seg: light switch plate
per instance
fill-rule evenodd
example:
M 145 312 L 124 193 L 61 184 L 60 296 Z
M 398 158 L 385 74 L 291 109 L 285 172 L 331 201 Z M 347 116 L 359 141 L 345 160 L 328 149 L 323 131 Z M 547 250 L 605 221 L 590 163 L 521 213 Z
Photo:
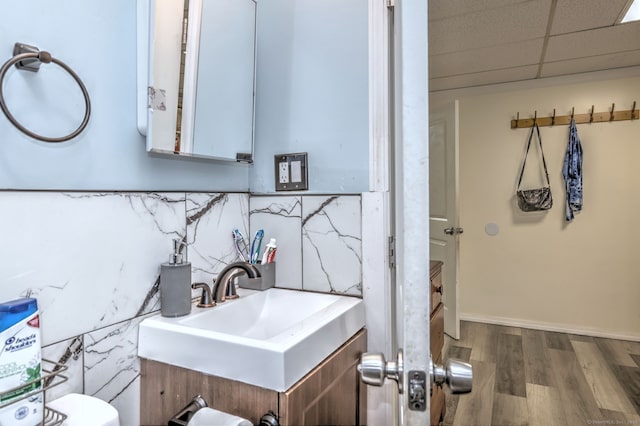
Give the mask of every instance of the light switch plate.
M 308 155 L 305 151 L 304 153 L 299 153 L 279 154 L 274 156 L 275 186 L 275 191 L 291 191 L 308 190 Z

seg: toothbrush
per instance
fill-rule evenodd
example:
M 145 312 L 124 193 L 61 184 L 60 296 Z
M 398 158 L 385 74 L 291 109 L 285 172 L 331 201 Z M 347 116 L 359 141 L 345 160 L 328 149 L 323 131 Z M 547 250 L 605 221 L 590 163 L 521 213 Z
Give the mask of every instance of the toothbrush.
M 232 231 L 232 237 L 234 241 L 236 250 L 241 259 L 246 262 L 247 261 L 247 257 L 245 254 L 247 250 L 247 245 L 242 234 L 237 228 Z
M 250 262 L 256 265 L 259 254 L 263 237 L 265 232 L 261 229 L 256 232 L 256 233 L 252 242 L 251 246 L 250 257 Z

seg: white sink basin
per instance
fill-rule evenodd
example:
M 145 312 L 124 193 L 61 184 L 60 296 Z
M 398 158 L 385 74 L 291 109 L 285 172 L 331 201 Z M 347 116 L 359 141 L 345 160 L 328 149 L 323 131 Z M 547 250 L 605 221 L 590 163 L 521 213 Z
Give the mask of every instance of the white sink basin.
M 213 308 L 202 309 L 194 307 L 191 314 L 177 318 L 166 318 L 159 315 L 142 320 L 139 329 L 138 356 L 145 358 L 251 384 L 276 391 L 284 391 L 288 389 L 365 325 L 364 306 L 360 298 L 273 288 L 262 292 L 239 289 L 240 298 L 222 303 Z

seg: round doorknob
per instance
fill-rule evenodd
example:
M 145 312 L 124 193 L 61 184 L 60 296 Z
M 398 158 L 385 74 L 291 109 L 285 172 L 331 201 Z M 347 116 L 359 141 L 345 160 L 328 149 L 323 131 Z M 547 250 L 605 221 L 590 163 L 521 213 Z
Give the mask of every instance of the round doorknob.
M 404 369 L 402 351 L 399 349 L 396 361 L 386 361 L 382 353 L 366 353 L 362 354 L 360 364 L 356 367 L 359 373 L 362 381 L 367 384 L 377 386 L 382 386 L 386 378 L 397 381 L 399 393 L 403 393 L 403 373 Z
M 430 363 L 430 372 L 432 383 L 441 386 L 446 382 L 453 394 L 468 393 L 472 391 L 472 368 L 471 364 L 459 360 L 449 359 L 444 366 Z

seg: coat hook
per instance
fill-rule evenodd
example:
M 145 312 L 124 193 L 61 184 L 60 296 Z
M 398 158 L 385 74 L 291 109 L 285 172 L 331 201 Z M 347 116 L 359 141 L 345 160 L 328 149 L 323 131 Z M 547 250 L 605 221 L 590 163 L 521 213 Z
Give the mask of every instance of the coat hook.
M 517 112 L 516 125 L 515 127 L 518 128 L 519 124 L 519 112 Z
M 592 105 L 592 108 L 590 114 L 590 119 L 589 123 L 591 124 L 593 121 L 594 105 Z
M 635 117 L 635 113 L 636 101 L 634 101 L 633 104 L 631 114 L 631 119 L 633 120 Z
M 537 110 L 535 110 L 534 113 L 534 127 L 537 123 Z
M 614 119 L 614 113 L 615 103 L 612 103 L 612 106 L 610 114 L 610 121 L 613 121 Z
M 555 122 L 556 113 L 556 109 L 554 107 L 553 112 L 552 120 L 551 125 L 552 126 L 554 126 Z
M 571 119 L 573 120 L 574 118 L 574 107 L 572 107 Z

